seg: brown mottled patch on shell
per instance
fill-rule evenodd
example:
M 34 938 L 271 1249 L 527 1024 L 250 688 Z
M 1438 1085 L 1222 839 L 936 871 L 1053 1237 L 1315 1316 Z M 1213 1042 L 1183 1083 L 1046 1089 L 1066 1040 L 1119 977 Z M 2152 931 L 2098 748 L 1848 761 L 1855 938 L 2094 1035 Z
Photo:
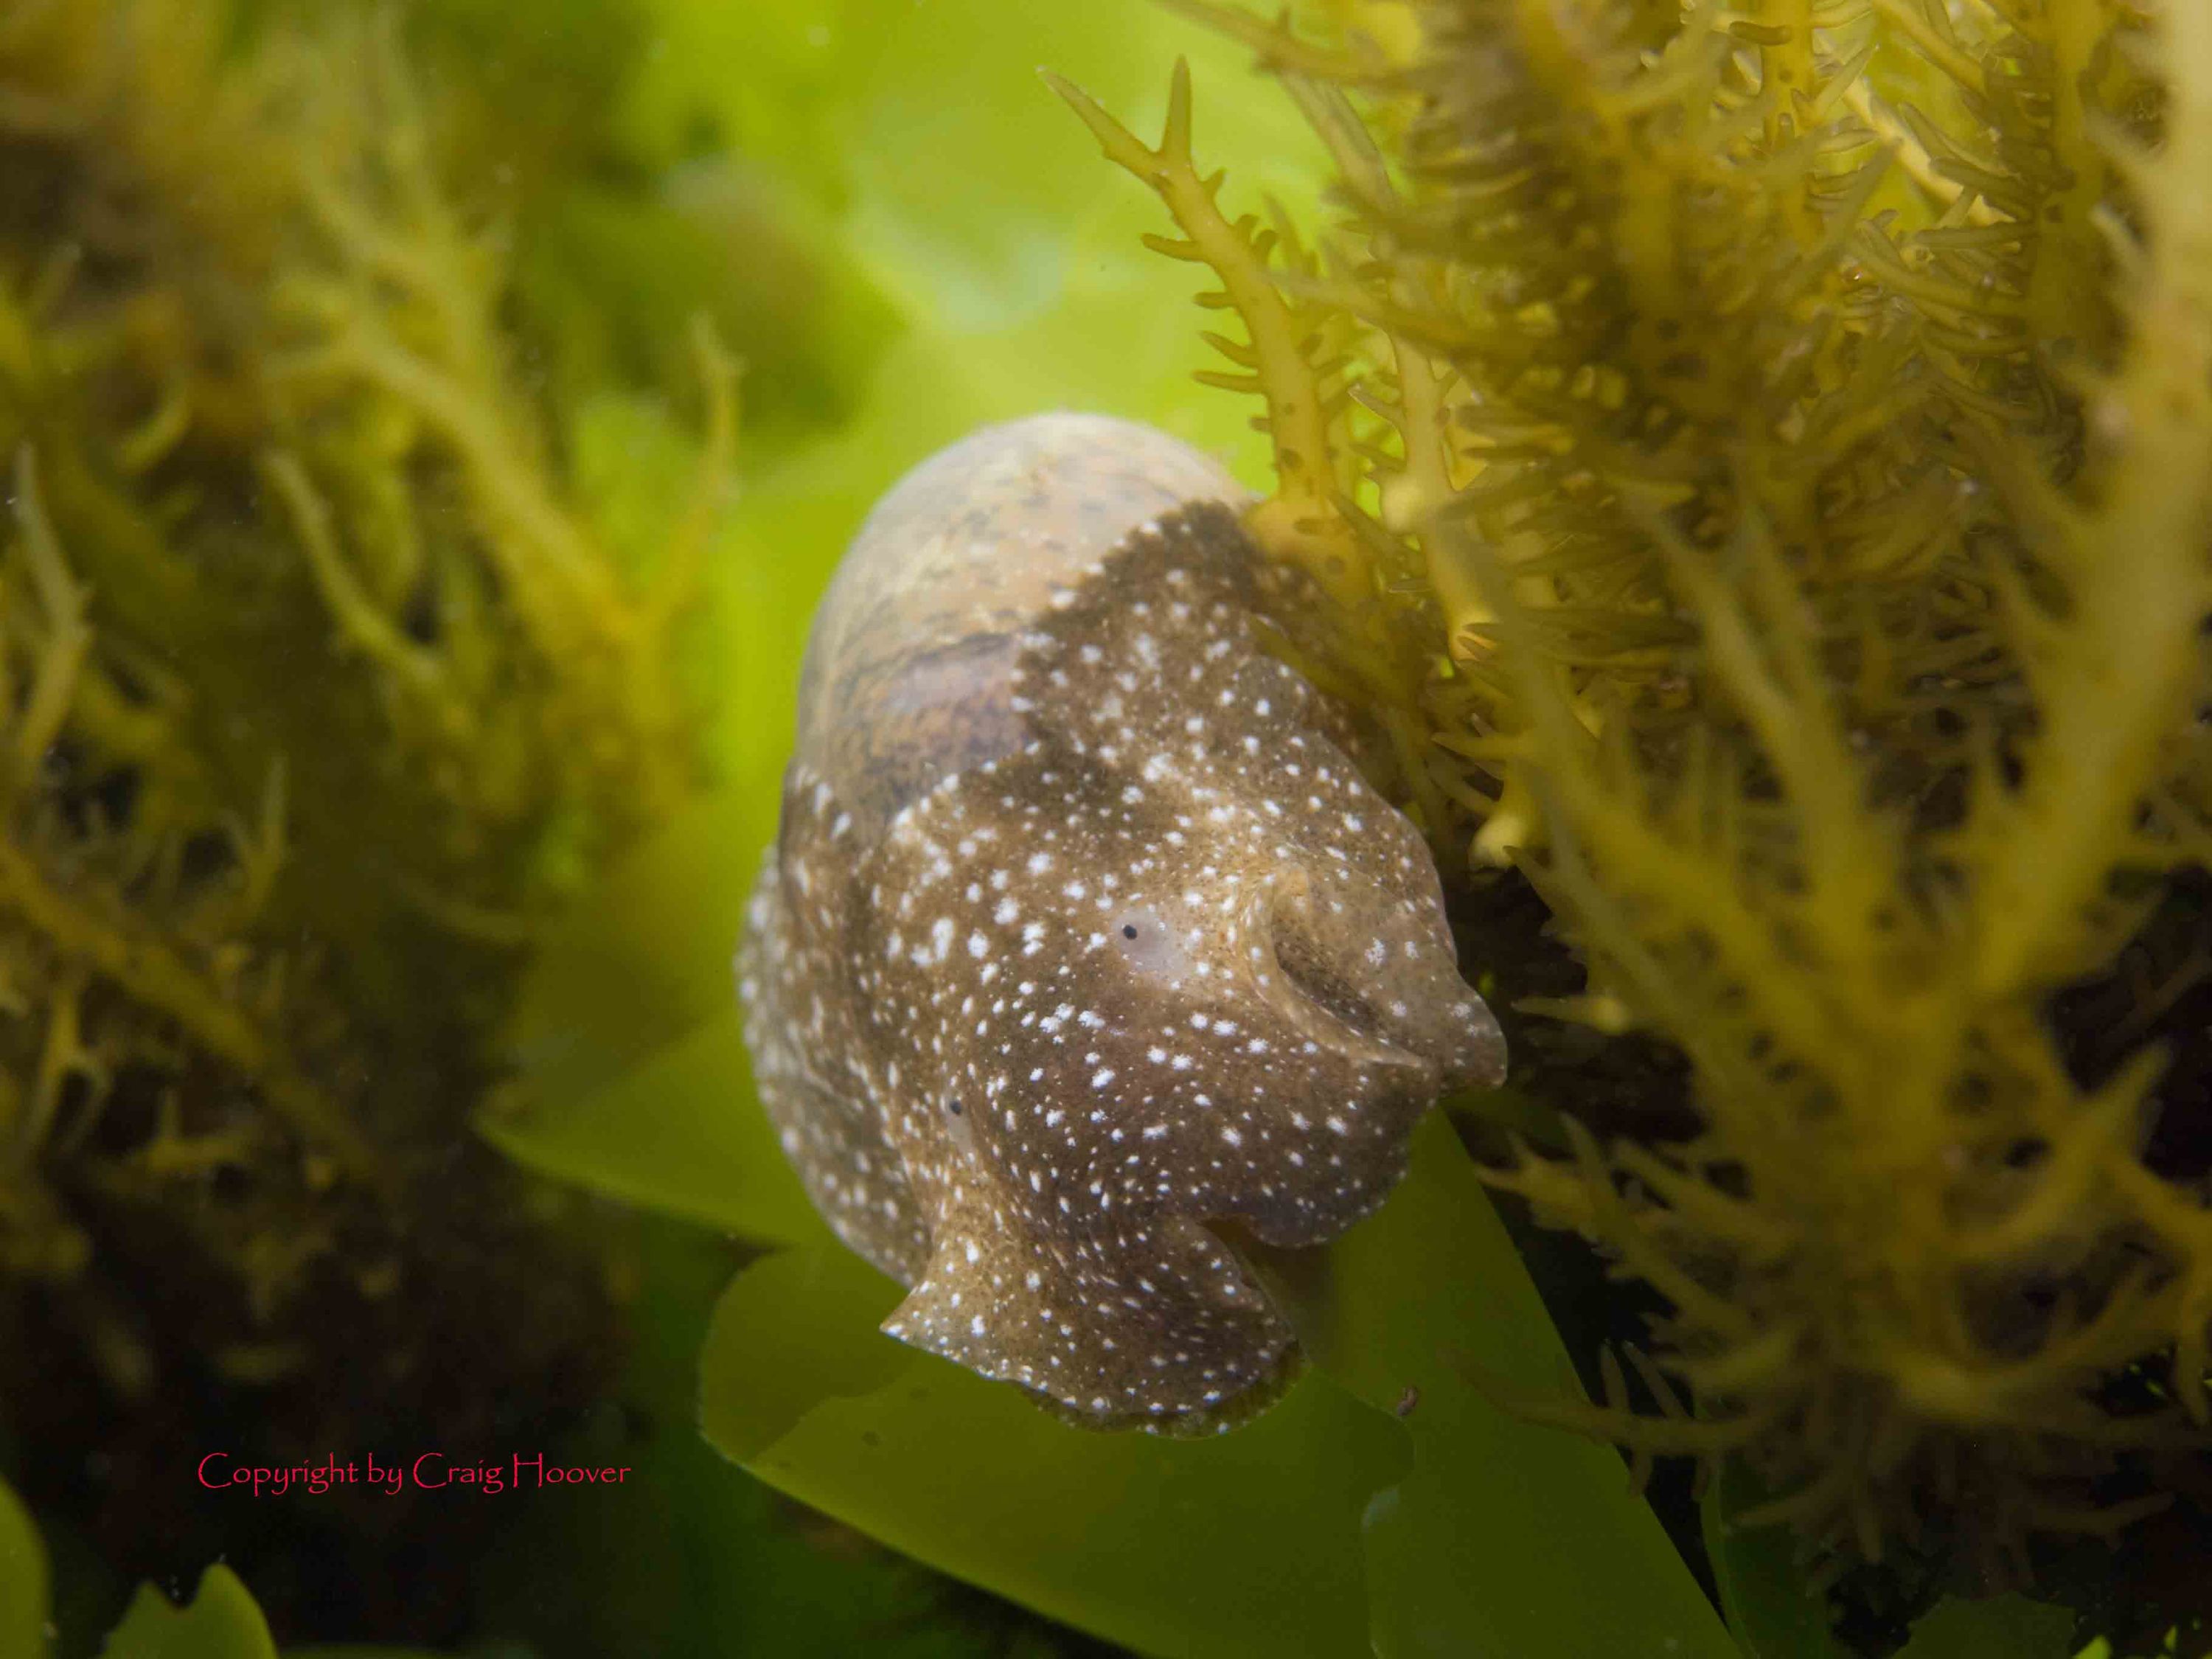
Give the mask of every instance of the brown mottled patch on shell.
M 780 841 L 757 891 L 739 967 L 762 1096 L 816 1203 L 845 1241 L 911 1288 L 885 1328 L 986 1375 L 1021 1382 L 1087 1421 L 1218 1419 L 1280 1383 L 1294 1358 L 1289 1326 L 1208 1223 L 1231 1221 L 1270 1245 L 1318 1243 L 1373 1209 L 1399 1177 L 1412 1125 L 1444 1087 L 1502 1075 L 1503 1042 L 1490 1012 L 1457 976 L 1436 873 L 1413 828 L 1369 788 L 1349 755 L 1351 719 L 1256 643 L 1255 617 L 1291 617 L 1314 598 L 1245 542 L 1218 471 L 1160 434 L 1092 417 L 1050 416 L 979 434 L 921 468 L 872 517 L 816 626 Z

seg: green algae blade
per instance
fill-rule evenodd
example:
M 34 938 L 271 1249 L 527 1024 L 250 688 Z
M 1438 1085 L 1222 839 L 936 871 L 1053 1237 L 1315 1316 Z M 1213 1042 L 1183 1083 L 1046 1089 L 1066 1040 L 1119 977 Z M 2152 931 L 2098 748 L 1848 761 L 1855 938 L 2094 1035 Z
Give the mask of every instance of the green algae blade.
M 807 1205 L 753 1096 L 726 975 L 742 863 L 714 875 L 740 812 L 679 825 L 578 922 L 574 963 L 618 998 L 629 971 L 650 972 L 652 935 L 706 926 L 715 944 L 671 945 L 659 981 L 677 1002 L 719 997 L 721 1011 L 635 1063 L 562 1054 L 523 1115 L 484 1122 L 495 1141 L 546 1172 L 757 1241 L 800 1246 L 750 1267 L 726 1295 L 700 1363 L 703 1424 L 714 1443 L 762 1479 L 927 1563 L 1147 1651 L 1240 1651 L 1210 1620 L 1178 1636 L 1196 1589 L 1146 1554 L 1164 1515 L 1241 1541 L 1205 1564 L 1209 1606 L 1296 1610 L 1289 1621 L 1237 1620 L 1276 1652 L 1405 1654 L 1574 1654 L 1587 1644 L 1658 1632 L 1686 1659 L 1730 1651 L 1718 1623 L 1611 1450 L 1505 1416 L 1456 1376 L 1448 1355 L 1466 1349 L 1516 1386 L 1561 1394 L 1577 1386 L 1555 1332 L 1455 1138 L 1440 1115 L 1419 1136 L 1413 1170 L 1385 1209 L 1324 1254 L 1271 1260 L 1318 1366 L 1273 1413 L 1222 1440 L 1201 1444 L 1071 1430 L 1006 1389 L 902 1347 L 875 1330 L 897 1291 L 836 1243 Z M 1032 1516 L 1075 1527 L 1063 1547 L 1042 1547 Z M 1410 1386 L 1419 1403 L 1402 1424 L 1394 1410 Z
M 1359 1518 L 1375 1492 L 1403 1468 L 1405 1447 L 1393 1424 L 1310 1374 L 1256 1424 L 1199 1441 L 1079 1430 L 1040 1411 L 1019 1393 L 897 1345 L 873 1328 L 901 1294 L 896 1285 L 828 1241 L 774 1256 L 746 1270 L 723 1299 L 702 1358 L 702 1419 L 710 1439 L 765 1480 L 932 1565 L 1147 1654 L 1350 1657 L 1367 1651 Z
M 18 1497 L 4 1481 L 0 1481 L 0 1653 L 34 1659 L 48 1650 L 49 1570 L 46 1553 L 36 1525 Z
M 1018 1393 L 901 1346 L 875 1330 L 899 1290 L 826 1237 L 753 1265 L 726 1293 L 702 1356 L 702 1420 L 710 1440 L 764 1480 L 932 1565 L 1147 1653 L 1564 1656 L 1654 1641 L 1653 1652 L 1721 1659 L 1735 1649 L 1612 1451 L 1505 1416 L 1454 1376 L 1443 1351 L 1472 1342 L 1516 1382 L 1573 1389 L 1573 1376 L 1511 1249 L 1448 1128 L 1436 1122 L 1392 1204 L 1305 1267 L 1298 1310 L 1316 1364 L 1272 1411 L 1229 1435 L 1198 1442 L 1077 1430 L 1036 1409 Z M 1401 1422 L 1394 1408 L 1411 1387 L 1419 1402 Z
M 1948 1598 L 1914 1624 L 1911 1638 L 1895 1659 L 2067 1659 L 2074 1651 L 2075 1614 L 2067 1608 L 2034 1601 L 2015 1593 L 1978 1601 Z
M 818 1224 L 755 1098 L 735 1010 L 703 1024 L 607 1087 L 582 1099 L 543 1104 L 516 1122 L 485 1120 L 481 1132 L 518 1160 L 541 1171 L 650 1208 L 758 1242 L 787 1242 L 811 1237 Z
M 1700 1509 L 1701 1529 L 1729 1625 L 1748 1659 L 1844 1659 L 1844 1650 L 1831 1633 L 1826 1602 L 1807 1592 L 1796 1559 L 1795 1536 L 1786 1526 L 1743 1528 L 1729 1519 L 1760 1500 L 1745 1471 L 1731 1460 L 1711 1483 Z
M 276 1650 L 259 1608 L 241 1581 L 226 1566 L 217 1564 L 206 1568 L 193 1599 L 184 1607 L 175 1606 L 154 1584 L 142 1584 L 122 1620 L 109 1635 L 101 1659 L 276 1659 Z
M 1018 1393 L 896 1345 L 875 1329 L 898 1291 L 833 1241 L 805 1201 L 752 1096 L 733 1009 L 725 1010 L 604 1085 L 553 1098 L 486 1132 L 529 1163 L 614 1194 L 757 1240 L 799 1245 L 750 1267 L 726 1292 L 701 1357 L 702 1419 L 711 1441 L 762 1479 L 928 1564 L 1145 1651 L 1429 1654 L 1571 1655 L 1588 1643 L 1659 1631 L 1687 1659 L 1729 1651 L 1717 1622 L 1611 1451 L 1504 1415 L 1455 1376 L 1447 1353 L 1467 1347 L 1516 1384 L 1560 1392 L 1577 1387 L 1555 1334 L 1455 1138 L 1439 1116 L 1420 1137 L 1413 1173 L 1383 1211 L 1325 1253 L 1273 1259 L 1318 1366 L 1259 1422 L 1212 1442 L 1079 1431 L 1038 1411 Z M 684 830 L 672 838 L 669 868 L 712 854 L 713 837 Z M 1233 1539 L 1197 1559 L 1175 1538 Z M 1410 1385 L 1419 1403 L 1402 1423 L 1393 1410 Z
M 1304 1270 L 1274 1275 L 1316 1366 L 1378 1411 L 1403 1407 L 1414 1461 L 1409 1474 L 1371 1509 L 1365 1528 L 1376 1652 L 1385 1659 L 1487 1654 L 1507 1659 L 1629 1651 L 1692 1659 L 1723 1659 L 1735 1650 L 1711 1607 L 1612 1449 L 1514 1418 L 1480 1395 L 1462 1375 L 1462 1353 L 1503 1382 L 1535 1396 L 1583 1397 L 1569 1358 L 1520 1258 L 1448 1121 L 1433 1114 L 1416 1133 L 1410 1172 L 1380 1212 L 1349 1232 Z

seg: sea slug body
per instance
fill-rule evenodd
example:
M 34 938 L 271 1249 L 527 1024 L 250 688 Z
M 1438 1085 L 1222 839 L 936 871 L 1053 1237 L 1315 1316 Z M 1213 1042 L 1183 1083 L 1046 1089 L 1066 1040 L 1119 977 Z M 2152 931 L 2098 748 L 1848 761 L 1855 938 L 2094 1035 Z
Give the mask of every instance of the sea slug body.
M 1377 1206 L 1402 1172 L 1410 1128 L 1443 1090 L 1503 1077 L 1504 1041 L 1492 1013 L 1459 977 L 1435 868 L 1415 829 L 1363 780 L 1352 717 L 1262 649 L 1256 629 L 1318 603 L 1301 575 L 1259 555 L 1239 528 L 1237 487 L 1210 460 L 1159 433 L 1104 417 L 1053 414 L 979 432 L 921 465 L 878 504 L 838 571 L 811 635 L 780 830 L 752 901 L 738 969 L 760 1095 L 815 1204 L 847 1244 L 909 1288 L 886 1331 L 1103 1424 L 1206 1413 L 1280 1370 L 1295 1347 L 1288 1323 L 1208 1223 L 1231 1222 L 1272 1246 L 1323 1243 Z

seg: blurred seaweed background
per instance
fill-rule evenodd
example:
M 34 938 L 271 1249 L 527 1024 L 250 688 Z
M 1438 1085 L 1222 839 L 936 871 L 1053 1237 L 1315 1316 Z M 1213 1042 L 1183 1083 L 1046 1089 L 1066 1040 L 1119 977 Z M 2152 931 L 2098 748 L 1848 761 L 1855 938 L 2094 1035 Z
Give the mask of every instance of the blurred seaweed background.
M 2202 719 L 2212 362 L 2212 26 L 2194 5 L 2101 0 L 1315 0 L 1280 22 L 1185 0 L 1043 8 L 1000 0 L 0 0 L 0 1655 L 1189 1654 L 1954 1659 L 2205 1652 L 2207 1272 Z M 1089 1435 L 874 1331 L 898 1292 L 837 1246 L 807 1206 L 751 1101 L 728 975 L 741 904 L 773 824 L 806 618 L 860 514 L 906 465 L 982 422 L 1070 405 L 1145 418 L 1228 457 L 1264 496 L 1254 533 L 1325 577 L 1361 696 L 1398 735 L 1393 791 L 1436 842 L 1474 974 L 1512 1020 L 1516 1083 L 1429 1123 L 1401 1192 L 1328 1252 L 1261 1263 L 1314 1363 L 1279 1407 L 1218 1442 Z M 262 1496 L 200 1486 L 201 1457 L 277 1465 L 426 1452 L 632 1468 L 617 1488 Z M 1210 266 L 1243 338 L 1192 327 L 1188 262 Z

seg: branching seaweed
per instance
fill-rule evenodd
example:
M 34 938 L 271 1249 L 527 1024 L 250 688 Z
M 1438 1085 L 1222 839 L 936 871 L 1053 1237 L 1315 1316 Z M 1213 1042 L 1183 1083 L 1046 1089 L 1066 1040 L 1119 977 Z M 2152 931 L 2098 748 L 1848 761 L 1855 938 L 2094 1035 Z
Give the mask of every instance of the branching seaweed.
M 0 551 L 0 1410 L 21 1439 L 82 1407 L 44 1385 L 60 1351 L 116 1401 L 144 1405 L 195 1373 L 260 1388 L 345 1366 L 348 1344 L 439 1385 L 408 1345 L 437 1345 L 486 1296 L 505 1334 L 477 1386 L 521 1376 L 551 1391 L 605 1336 L 594 1244 L 545 1236 L 546 1200 L 467 1142 L 466 1117 L 492 1076 L 486 1050 L 529 944 L 579 884 L 698 782 L 697 707 L 676 672 L 733 459 L 734 374 L 707 331 L 696 343 L 707 411 L 696 500 L 657 559 L 608 545 L 565 480 L 568 434 L 517 374 L 502 228 L 457 206 L 439 102 L 419 93 L 392 18 L 232 33 L 216 9 L 169 0 L 0 7 L 0 456 L 10 471 Z
M 1261 297 L 1238 304 L 1285 463 L 1281 496 L 1252 520 L 1263 542 L 1300 560 L 1325 536 L 1362 574 L 1336 588 L 1417 661 L 1430 830 L 1474 868 L 1511 863 L 1537 886 L 1584 962 L 1589 993 L 1546 1009 L 1663 1037 L 1690 1062 L 1697 1127 L 1686 1139 L 1576 1133 L 1564 1160 L 1525 1152 L 1492 1176 L 1664 1295 L 1644 1375 L 1662 1415 L 1577 1405 L 1553 1413 L 1646 1451 L 1747 1455 L 1779 1496 L 1769 1510 L 1833 1550 L 1869 1559 L 1936 1517 L 1991 1559 L 2042 1529 L 2116 1529 L 2159 1501 L 2130 1456 L 2212 1444 L 2212 1219 L 2203 1170 L 2152 1157 L 2168 1048 L 2148 1042 L 2092 1075 L 2076 1064 L 2053 996 L 2110 969 L 2180 873 L 2203 866 L 2212 452 L 2212 21 L 2201 7 L 2089 0 L 1771 0 L 1749 7 L 1423 0 L 1419 45 L 1394 52 L 1334 31 L 1215 13 L 1296 95 L 1335 158 L 1344 217 L 1322 265 L 1269 265 L 1250 242 L 1224 254 Z M 1114 157 L 1160 189 L 1193 249 L 1213 250 L 1224 216 L 1188 157 L 1188 102 L 1179 86 L 1167 143 L 1151 152 L 1085 108 Z M 1339 344 L 1326 368 L 1351 400 L 1319 455 L 1301 422 L 1321 379 L 1313 358 L 1271 348 L 1285 315 Z M 1693 1426 L 1669 1407 L 1668 1377 L 1695 1395 Z

